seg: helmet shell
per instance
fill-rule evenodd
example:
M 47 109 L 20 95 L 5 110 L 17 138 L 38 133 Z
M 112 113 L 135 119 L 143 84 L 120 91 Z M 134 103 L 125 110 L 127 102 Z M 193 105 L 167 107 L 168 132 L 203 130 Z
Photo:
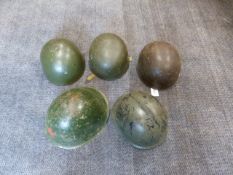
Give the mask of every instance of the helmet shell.
M 130 143 L 135 147 L 141 149 L 149 149 L 154 147 L 163 143 L 166 137 L 167 133 L 167 113 L 157 99 L 149 94 L 144 92 L 138 91 L 134 91 L 120 97 L 115 103 L 112 110 L 111 115 L 121 132 Z

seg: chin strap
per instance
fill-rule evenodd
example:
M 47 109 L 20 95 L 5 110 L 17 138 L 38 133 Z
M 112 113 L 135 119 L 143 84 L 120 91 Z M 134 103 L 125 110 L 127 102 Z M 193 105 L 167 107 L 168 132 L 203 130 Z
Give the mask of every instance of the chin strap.
M 87 83 L 89 81 L 92 81 L 96 76 L 96 75 L 92 73 L 89 75 L 88 76 L 86 79 Z
M 130 56 L 128 56 L 128 61 L 131 62 L 132 61 L 132 57 Z

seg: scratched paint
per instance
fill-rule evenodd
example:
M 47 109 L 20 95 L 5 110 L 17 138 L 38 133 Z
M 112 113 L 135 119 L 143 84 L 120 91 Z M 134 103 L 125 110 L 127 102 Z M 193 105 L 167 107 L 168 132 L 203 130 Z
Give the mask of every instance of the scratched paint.
M 51 105 L 48 110 L 46 121 L 46 132 L 47 136 L 52 143 L 59 147 L 67 149 L 75 148 L 80 146 L 94 138 L 102 129 L 106 125 L 108 118 L 109 109 L 108 108 L 108 103 L 106 97 L 100 92 L 92 88 L 77 88 L 65 92 L 56 98 Z
M 124 136 L 134 147 L 142 149 L 147 149 L 155 147 L 163 143 L 165 140 L 167 133 L 167 113 L 159 102 L 156 98 L 147 93 L 138 91 L 135 91 L 124 95 L 119 98 L 115 103 L 112 110 L 111 115 L 121 132 Z

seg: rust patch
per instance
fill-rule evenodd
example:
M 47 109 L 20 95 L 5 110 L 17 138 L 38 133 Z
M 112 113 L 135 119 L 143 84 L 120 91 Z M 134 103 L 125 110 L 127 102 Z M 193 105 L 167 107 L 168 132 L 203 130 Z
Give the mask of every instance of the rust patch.
M 49 135 L 53 138 L 57 137 L 56 136 L 56 133 L 51 129 L 53 128 L 48 128 L 47 130 Z

